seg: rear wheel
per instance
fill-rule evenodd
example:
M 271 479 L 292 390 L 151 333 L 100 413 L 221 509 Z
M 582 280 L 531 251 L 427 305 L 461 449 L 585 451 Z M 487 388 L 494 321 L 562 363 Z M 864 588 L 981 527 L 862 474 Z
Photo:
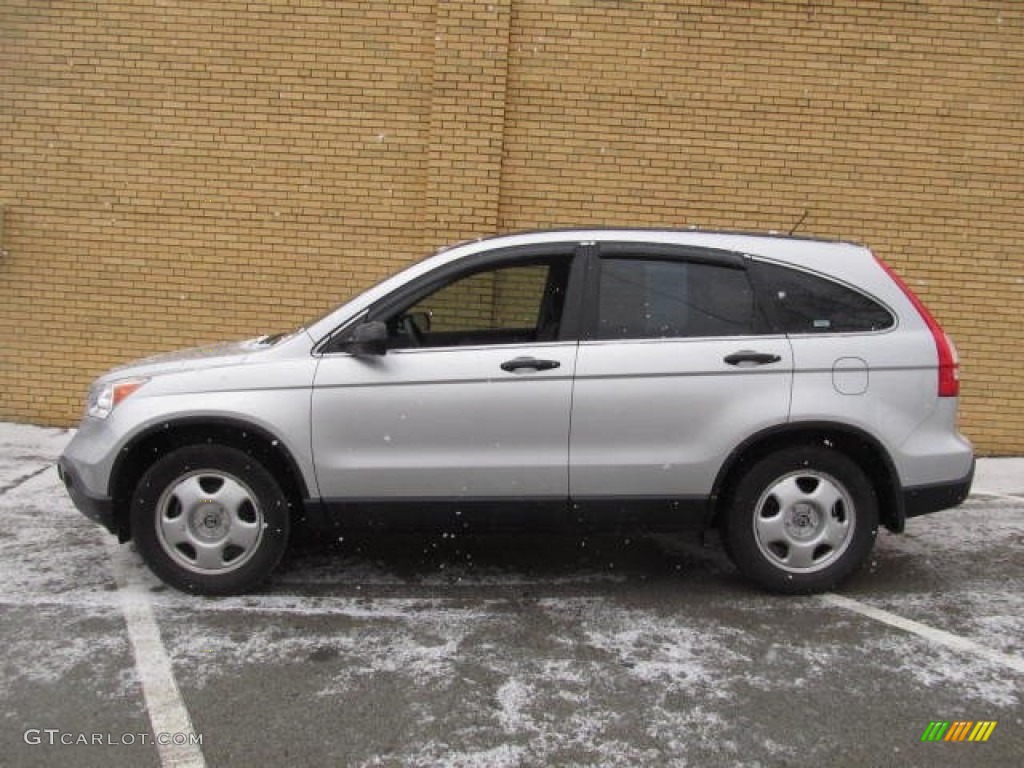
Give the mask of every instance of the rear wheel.
M 278 563 L 286 547 L 289 533 L 288 500 L 274 476 L 257 459 L 235 448 L 218 445 L 197 445 L 180 448 L 158 460 L 143 476 L 132 498 L 131 521 L 137 548 L 151 570 L 166 583 L 184 591 L 215 596 L 249 591 L 265 579 Z
M 763 587 L 776 592 L 804 593 L 828 590 L 853 573 L 862 563 L 871 549 L 877 532 L 878 504 L 873 487 L 859 466 L 843 454 L 822 445 L 789 448 L 770 455 L 755 463 L 739 481 L 726 514 L 725 535 L 729 550 L 739 570 Z

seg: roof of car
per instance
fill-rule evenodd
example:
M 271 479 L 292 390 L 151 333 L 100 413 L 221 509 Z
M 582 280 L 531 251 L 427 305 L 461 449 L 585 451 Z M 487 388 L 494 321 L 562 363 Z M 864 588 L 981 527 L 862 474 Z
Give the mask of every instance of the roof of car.
M 652 242 L 724 250 L 748 254 L 788 259 L 802 252 L 808 254 L 813 251 L 819 257 L 825 252 L 842 253 L 863 252 L 867 249 L 858 243 L 814 237 L 791 235 L 774 232 L 757 233 L 724 230 L 631 228 L 596 227 L 592 228 L 535 230 L 484 237 L 442 248 L 436 255 L 457 253 L 461 256 L 491 248 L 562 242 Z
M 544 229 L 522 230 L 480 237 L 446 245 L 438 250 L 445 251 L 463 245 L 488 242 L 508 238 L 528 238 L 535 242 L 546 242 L 552 239 L 568 239 L 587 238 L 605 241 L 614 240 L 621 236 L 626 236 L 630 240 L 657 237 L 661 235 L 699 235 L 703 237 L 717 237 L 763 239 L 767 238 L 780 240 L 853 245 L 861 245 L 856 242 L 834 238 L 811 235 L 800 235 L 772 230 L 764 232 L 746 230 L 706 229 L 694 226 L 678 228 L 596 226 L 583 228 L 572 227 Z

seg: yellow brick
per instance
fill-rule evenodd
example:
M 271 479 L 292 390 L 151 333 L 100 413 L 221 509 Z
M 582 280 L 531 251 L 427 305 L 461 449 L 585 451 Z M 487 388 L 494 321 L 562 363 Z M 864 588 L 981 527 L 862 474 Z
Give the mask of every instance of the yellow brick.
M 5 64 L 0 69 L 0 109 L 9 117 L 0 140 L 0 204 L 4 209 L 0 263 L 0 321 L 5 332 L 0 418 L 68 425 L 78 418 L 87 380 L 111 365 L 155 351 L 294 326 L 443 243 L 498 231 L 584 224 L 788 229 L 808 210 L 802 232 L 867 242 L 905 274 L 956 339 L 964 362 L 963 425 L 983 453 L 1024 452 L 1024 408 L 1012 355 L 1024 342 L 1023 168 L 1019 96 L 1024 88 L 1024 29 L 1017 2 L 941 0 L 925 5 L 898 2 L 600 3 L 546 0 L 463 1 L 237 2 L 159 6 L 140 0 L 93 4 L 13 3 L 5 12 Z

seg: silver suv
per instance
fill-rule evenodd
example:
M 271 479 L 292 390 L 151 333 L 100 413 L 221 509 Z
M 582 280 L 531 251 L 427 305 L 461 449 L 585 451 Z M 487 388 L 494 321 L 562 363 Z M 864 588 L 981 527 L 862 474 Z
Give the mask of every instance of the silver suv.
M 124 541 L 132 538 L 153 572 L 173 587 L 210 595 L 250 590 L 273 571 L 297 523 L 319 528 L 441 525 L 471 530 L 516 527 L 718 528 L 739 570 L 769 591 L 806 592 L 828 589 L 853 572 L 869 553 L 879 524 L 900 533 L 907 518 L 958 505 L 969 493 L 974 463 L 971 445 L 957 433 L 958 363 L 953 344 L 908 287 L 864 246 L 810 239 L 692 231 L 591 230 L 527 233 L 462 244 L 416 264 L 296 332 L 150 358 L 107 373 L 91 387 L 85 419 L 59 462 L 59 472 L 77 507 Z

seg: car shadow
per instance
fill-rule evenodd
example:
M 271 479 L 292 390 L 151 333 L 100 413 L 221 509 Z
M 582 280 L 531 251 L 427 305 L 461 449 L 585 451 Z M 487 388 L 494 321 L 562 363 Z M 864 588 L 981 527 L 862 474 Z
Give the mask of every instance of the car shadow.
M 694 534 L 646 534 L 498 533 L 464 534 L 438 531 L 432 532 L 349 533 L 318 537 L 307 533 L 293 543 L 269 585 L 271 590 L 309 593 L 397 595 L 418 596 L 478 593 L 482 595 L 567 594 L 603 593 L 655 582 L 736 583 L 739 578 L 713 533 L 703 542 Z

